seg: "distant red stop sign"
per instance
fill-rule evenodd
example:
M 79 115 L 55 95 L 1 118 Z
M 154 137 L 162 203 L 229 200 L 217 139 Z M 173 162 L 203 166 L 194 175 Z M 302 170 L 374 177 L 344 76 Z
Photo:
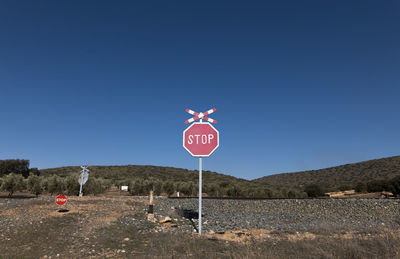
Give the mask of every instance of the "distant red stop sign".
M 58 195 L 56 198 L 56 203 L 59 205 L 64 205 L 67 201 L 67 197 L 64 195 Z
M 192 156 L 197 157 L 208 157 L 218 148 L 219 144 L 219 132 L 211 124 L 207 123 L 203 123 L 197 122 L 199 123 L 194 123 L 189 126 L 183 133 L 183 146 Z

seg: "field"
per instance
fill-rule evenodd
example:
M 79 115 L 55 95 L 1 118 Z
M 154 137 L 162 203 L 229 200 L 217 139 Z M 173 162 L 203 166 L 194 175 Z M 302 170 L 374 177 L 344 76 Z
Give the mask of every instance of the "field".
M 204 222 L 203 228 L 204 234 L 200 237 L 195 231 L 196 219 L 181 217 L 179 211 L 183 209 L 196 211 L 197 203 L 196 199 L 174 200 L 160 197 L 156 198 L 154 207 L 156 222 L 147 222 L 147 197 L 119 196 L 107 196 L 69 197 L 67 204 L 62 207 L 55 204 L 54 197 L 48 196 L 32 197 L 0 198 L 0 258 L 82 258 L 86 257 L 99 258 L 185 258 L 189 257 L 200 258 L 373 258 L 392 258 L 399 257 L 400 249 L 400 214 L 399 209 L 400 199 L 360 199 L 334 200 L 330 199 L 304 200 L 263 200 L 259 201 L 233 200 L 203 200 Z M 158 222 L 166 216 L 171 217 L 171 221 L 164 223 Z

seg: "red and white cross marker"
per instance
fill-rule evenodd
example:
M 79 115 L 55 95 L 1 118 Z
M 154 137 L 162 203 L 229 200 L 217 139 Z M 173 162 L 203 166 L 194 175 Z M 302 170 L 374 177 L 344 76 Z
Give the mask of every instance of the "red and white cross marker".
M 199 119 L 203 119 L 208 121 L 209 122 L 216 124 L 217 124 L 217 121 L 207 117 L 205 116 L 208 115 L 216 111 L 216 109 L 214 108 L 209 110 L 204 113 L 198 113 L 192 110 L 188 109 L 186 109 L 186 113 L 187 112 L 192 115 L 194 115 L 196 116 L 190 119 L 185 121 L 185 124 L 187 124 L 195 121 Z

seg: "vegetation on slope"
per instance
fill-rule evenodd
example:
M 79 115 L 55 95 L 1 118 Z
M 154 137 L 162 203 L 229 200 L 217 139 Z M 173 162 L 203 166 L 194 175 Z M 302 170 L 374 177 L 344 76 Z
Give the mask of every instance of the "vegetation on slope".
M 112 181 L 112 183 L 118 186 L 125 185 L 129 185 L 132 195 L 147 195 L 149 189 L 154 189 L 156 195 L 163 194 L 171 195 L 178 191 L 183 195 L 190 196 L 196 196 L 198 191 L 198 171 L 169 167 L 128 165 L 126 166 L 90 166 L 90 177 L 94 177 Z M 263 184 L 250 181 L 208 171 L 203 171 L 203 192 L 210 196 L 249 197 L 278 197 L 282 198 L 291 197 L 306 197 L 305 192 L 286 189 L 280 189 L 267 187 Z M 80 171 L 80 167 L 74 166 L 49 169 L 45 169 L 41 170 L 41 176 L 48 177 L 54 175 L 62 177 L 67 177 L 73 175 L 78 175 Z
M 292 173 L 288 173 L 272 175 L 253 180 L 255 182 L 275 187 L 299 189 L 304 190 L 307 186 L 314 185 L 320 186 L 322 188 L 326 191 L 333 191 L 349 189 L 365 186 L 365 191 L 367 191 L 366 187 L 369 185 L 371 190 L 374 189 L 372 185 L 382 185 L 382 182 L 386 182 L 400 176 L 400 156 L 386 158 L 373 160 L 323 169 Z M 378 190 L 383 188 L 378 186 L 376 189 Z
M 317 197 L 322 196 L 325 192 L 349 189 L 354 189 L 358 192 L 371 192 L 388 191 L 400 195 L 400 156 L 398 156 L 312 171 L 273 175 L 250 181 L 208 171 L 203 171 L 203 194 L 210 196 L 273 198 L 294 198 Z M 173 195 L 177 192 L 185 196 L 197 196 L 198 190 L 198 171 L 168 167 L 128 165 L 126 166 L 90 166 L 90 177 L 84 188 L 84 194 L 98 194 L 106 191 L 113 185 L 119 186 L 128 184 L 131 195 L 147 195 L 150 189 L 154 190 L 156 195 Z M 79 191 L 78 179 L 81 168 L 77 166 L 73 166 L 39 170 L 35 169 L 29 169 L 29 160 L 17 160 L 0 160 L 0 189 L 9 192 L 10 197 L 15 191 L 29 191 L 37 196 L 44 192 L 52 194 L 59 193 L 66 193 L 75 196 Z

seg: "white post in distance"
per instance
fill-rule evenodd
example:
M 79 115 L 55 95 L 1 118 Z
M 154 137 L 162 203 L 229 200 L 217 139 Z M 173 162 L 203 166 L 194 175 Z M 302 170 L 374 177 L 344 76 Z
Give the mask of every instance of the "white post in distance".
M 81 173 L 80 176 L 80 186 L 79 197 L 82 197 L 83 194 L 82 193 L 83 179 L 83 173 Z
M 82 169 L 81 172 L 79 180 L 80 186 L 79 197 L 82 197 L 83 195 L 82 189 L 84 184 L 87 182 L 89 176 L 88 171 L 89 173 L 89 169 L 86 168 L 89 166 L 81 166 Z

